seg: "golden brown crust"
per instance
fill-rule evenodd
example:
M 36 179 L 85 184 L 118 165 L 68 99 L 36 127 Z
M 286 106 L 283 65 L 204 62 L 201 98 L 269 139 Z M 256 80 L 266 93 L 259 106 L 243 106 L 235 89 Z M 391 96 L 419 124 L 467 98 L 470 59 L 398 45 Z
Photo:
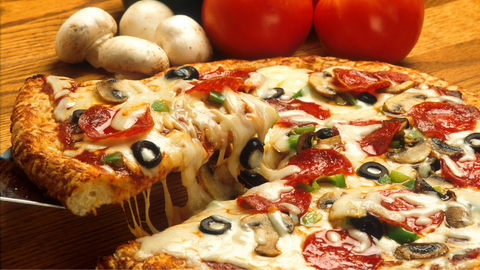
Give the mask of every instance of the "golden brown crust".
M 13 110 L 11 127 L 13 152 L 16 163 L 21 167 L 35 184 L 47 190 L 50 196 L 59 200 L 76 215 L 86 215 L 102 205 L 121 202 L 145 190 L 161 179 L 145 177 L 143 181 L 133 181 L 127 176 L 119 177 L 115 174 L 107 171 L 99 166 L 87 164 L 62 154 L 62 146 L 58 138 L 58 123 L 54 120 L 52 103 L 46 93 L 42 89 L 45 83 L 44 76 L 39 75 L 28 79 L 20 91 Z M 464 100 L 471 105 L 480 106 L 478 96 L 468 92 L 460 87 L 449 83 L 443 80 L 415 70 L 378 62 L 350 61 L 336 58 L 312 56 L 306 57 L 294 57 L 267 59 L 255 61 L 229 60 L 207 63 L 194 64 L 200 73 L 215 70 L 222 66 L 225 70 L 248 69 L 255 69 L 268 66 L 279 65 L 312 69 L 317 71 L 334 66 L 348 66 L 367 71 L 377 71 L 390 70 L 407 74 L 416 82 L 445 88 L 452 91 L 460 91 L 463 95 Z M 148 82 L 165 74 L 161 73 L 143 81 Z

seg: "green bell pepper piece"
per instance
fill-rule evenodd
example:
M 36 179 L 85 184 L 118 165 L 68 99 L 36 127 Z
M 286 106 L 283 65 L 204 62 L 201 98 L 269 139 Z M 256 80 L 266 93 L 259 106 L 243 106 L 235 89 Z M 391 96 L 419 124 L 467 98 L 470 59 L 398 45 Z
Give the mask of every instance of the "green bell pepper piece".
M 416 233 L 412 232 L 409 231 L 401 227 L 389 224 L 386 224 L 385 229 L 385 235 L 389 238 L 395 241 L 400 244 L 405 244 L 413 242 L 418 239 L 420 238 Z
M 102 158 L 103 163 L 116 167 L 123 167 L 123 158 L 121 153 L 120 152 L 116 152 L 106 156 Z
M 151 106 L 152 110 L 159 112 L 169 112 L 169 109 L 167 105 L 163 102 L 159 100 L 155 100 L 152 104 Z
M 223 105 L 226 100 L 226 98 L 224 94 L 220 92 L 218 92 L 214 90 L 210 90 L 209 95 L 209 101 L 211 102 L 219 105 Z

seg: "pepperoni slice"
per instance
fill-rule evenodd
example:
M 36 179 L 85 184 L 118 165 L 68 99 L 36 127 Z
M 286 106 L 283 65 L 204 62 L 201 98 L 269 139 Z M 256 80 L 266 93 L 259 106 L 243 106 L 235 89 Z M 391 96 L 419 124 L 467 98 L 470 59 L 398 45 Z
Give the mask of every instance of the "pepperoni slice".
M 273 209 L 277 209 L 288 213 L 290 209 L 284 204 L 290 204 L 295 206 L 299 208 L 301 213 L 300 212 L 299 216 L 303 216 L 307 212 L 311 202 L 312 197 L 311 194 L 301 189 L 295 188 L 291 191 L 280 194 L 280 199 L 275 201 L 271 201 L 263 197 L 257 193 L 244 195 L 237 198 L 237 203 L 240 207 L 245 208 L 253 208 L 260 212 L 269 212 Z
M 418 217 L 406 217 L 405 222 L 397 222 L 389 219 L 385 217 L 377 217 L 381 220 L 387 223 L 394 225 L 399 226 L 409 231 L 414 232 L 418 234 L 428 228 L 433 230 L 437 227 L 443 222 L 444 218 L 444 211 L 439 211 L 427 217 L 431 220 L 431 224 L 422 224 L 424 223 L 417 224 Z M 382 200 L 381 203 L 382 206 L 391 211 L 408 211 L 420 208 L 422 206 L 413 205 L 402 199 L 397 197 L 392 200 Z M 384 190 L 378 192 L 382 195 L 388 197 L 393 194 L 402 193 L 410 193 L 413 191 L 406 189 L 388 189 Z
M 423 102 L 412 107 L 407 114 L 413 117 L 415 124 L 420 131 L 431 137 L 438 137 L 445 140 L 447 135 L 458 132 L 472 130 L 476 127 L 476 120 L 480 120 L 480 112 L 476 107 L 469 105 L 438 102 Z
M 353 249 L 361 244 L 356 240 L 348 235 L 346 231 L 342 230 L 325 230 L 308 235 L 304 243 L 303 250 L 303 255 L 305 259 L 309 264 L 317 269 L 322 270 L 339 269 L 346 270 L 377 269 L 383 261 L 376 248 L 373 242 L 371 242 L 371 246 L 365 251 L 361 253 L 355 252 Z M 338 241 L 332 242 L 327 236 L 330 234 L 334 234 L 339 237 Z
M 332 71 L 335 77 L 342 87 L 349 91 L 358 92 L 367 92 L 372 93 L 376 90 L 382 88 L 392 85 L 392 83 L 384 78 L 378 77 L 373 73 L 351 69 L 345 69 L 337 68 Z
M 285 101 L 277 99 L 267 99 L 266 102 L 276 108 L 280 112 L 284 111 L 301 110 L 321 120 L 324 120 L 330 117 L 331 115 L 330 111 L 315 103 L 311 103 L 302 101 L 297 99 L 293 99 Z
M 185 93 L 191 94 L 196 93 L 207 93 L 212 90 L 219 92 L 223 91 L 224 87 L 229 87 L 232 91 L 236 92 L 239 90 L 245 90 L 246 87 L 242 78 L 230 76 L 225 76 L 221 77 L 215 77 L 201 81 L 192 81 L 191 84 L 196 85 L 192 88 L 187 90 Z
M 452 181 L 452 182 L 461 187 L 472 187 L 480 189 L 480 154 L 477 153 L 475 154 L 476 160 L 471 160 L 459 162 L 459 158 L 451 158 L 463 172 L 463 174 L 459 176 L 460 175 L 455 174 L 444 159 L 441 159 L 442 172 L 444 177 L 448 180 Z
M 134 124 L 130 128 L 123 130 L 115 130 L 110 125 L 113 118 L 119 110 L 106 107 L 99 105 L 94 105 L 85 111 L 79 119 L 78 124 L 81 129 L 85 132 L 85 135 L 92 139 L 99 140 L 97 139 L 129 137 L 144 132 L 148 131 L 155 125 L 150 114 L 150 110 L 147 109 L 145 113 L 139 116 Z
M 353 168 L 351 163 L 345 156 L 334 150 L 330 149 L 325 149 L 311 148 L 303 151 L 289 161 L 287 165 L 294 165 L 299 167 L 301 171 L 293 174 L 287 177 L 288 185 L 294 186 L 300 182 L 308 184 L 313 180 L 323 176 L 328 176 L 338 174 L 342 174 L 349 175 L 353 173 Z
M 286 127 L 301 127 L 311 125 L 315 125 L 318 123 L 314 122 L 303 122 L 297 121 L 289 117 L 284 117 L 286 118 L 281 118 L 276 124 L 277 126 Z
M 401 126 L 401 121 L 393 120 L 389 121 L 382 121 L 382 127 L 376 130 L 370 134 L 364 137 L 359 143 L 360 146 L 364 152 L 371 156 L 376 156 L 381 155 L 387 152 L 389 144 L 391 143 L 396 133 L 400 130 Z
M 199 79 L 200 80 L 205 80 L 217 77 L 222 77 L 227 76 L 238 77 L 244 79 L 244 80 L 249 78 L 249 73 L 254 71 L 255 70 L 247 69 L 229 70 L 225 70 L 224 67 L 219 66 L 215 71 L 212 71 L 200 74 Z

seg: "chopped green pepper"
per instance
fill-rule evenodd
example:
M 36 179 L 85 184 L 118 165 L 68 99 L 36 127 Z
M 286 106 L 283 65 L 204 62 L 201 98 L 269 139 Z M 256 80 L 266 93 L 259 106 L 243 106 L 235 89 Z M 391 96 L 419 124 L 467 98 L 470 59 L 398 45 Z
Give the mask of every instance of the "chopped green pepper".
M 425 138 L 424 134 L 419 131 L 415 126 L 412 127 L 408 129 L 405 129 L 405 133 L 404 137 L 411 140 L 418 138 Z
M 392 170 L 390 174 L 390 179 L 391 177 L 392 182 L 397 183 L 402 183 L 411 179 L 410 177 L 398 171 L 394 170 Z
M 396 148 L 397 149 L 402 147 L 402 141 L 400 140 L 392 140 L 390 144 L 389 143 L 389 147 L 394 148 Z
M 295 134 L 301 134 L 306 131 L 315 131 L 315 126 L 313 124 L 309 124 L 309 125 L 294 128 L 293 130 Z
M 297 134 L 298 135 L 290 135 L 288 138 L 289 147 L 292 149 L 296 149 L 297 144 L 298 140 L 298 138 L 301 136 Z
M 405 244 L 413 242 L 418 239 L 420 238 L 416 233 L 412 232 L 409 231 L 401 227 L 389 224 L 385 224 L 385 235 L 389 238 L 395 241 L 400 244 Z
M 386 174 L 383 175 L 383 176 L 378 179 L 378 183 L 382 185 L 389 184 L 393 183 L 392 182 L 391 178 Z
M 353 106 L 357 105 L 357 101 L 356 98 L 351 95 L 352 94 L 347 93 L 346 92 L 345 97 L 349 103 L 353 105 Z
M 335 96 L 334 100 L 335 104 L 339 105 L 343 105 L 342 106 L 347 104 L 347 101 L 342 98 L 343 97 L 336 95 L 338 96 Z
M 323 218 L 323 215 L 321 213 L 314 211 L 310 212 L 308 212 L 301 218 L 302 224 L 308 227 L 311 226 L 319 221 Z
M 411 190 L 415 190 L 415 179 L 410 179 L 410 180 L 402 184 L 405 186 L 405 187 Z
M 226 100 L 226 98 L 224 94 L 220 92 L 218 92 L 214 90 L 210 90 L 209 95 L 209 101 L 211 102 L 219 105 L 223 105 Z
M 120 152 L 116 152 L 106 156 L 102 158 L 103 163 L 113 166 L 118 167 L 123 167 L 123 158 L 121 153 Z
M 307 192 L 309 192 L 309 193 L 314 191 L 315 189 L 313 187 L 301 182 L 300 182 L 296 184 L 296 187 L 301 189 Z
M 293 98 L 297 98 L 302 97 L 307 94 L 310 93 L 311 89 L 310 86 L 306 85 L 292 96 Z
M 151 107 L 154 111 L 161 112 L 169 112 L 169 109 L 167 105 L 163 102 L 159 100 L 156 100 L 152 103 Z
M 333 175 L 324 177 L 323 176 L 318 178 L 316 181 L 325 182 L 329 183 L 337 187 L 342 188 L 346 188 L 346 184 L 344 175 L 342 174 L 337 174 Z

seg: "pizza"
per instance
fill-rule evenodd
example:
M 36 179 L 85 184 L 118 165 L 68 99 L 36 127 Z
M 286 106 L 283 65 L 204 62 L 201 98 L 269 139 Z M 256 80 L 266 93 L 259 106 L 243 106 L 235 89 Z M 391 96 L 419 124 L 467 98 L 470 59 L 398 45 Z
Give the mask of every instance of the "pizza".
M 149 235 L 140 228 L 135 228 L 137 239 L 119 247 L 113 255 L 99 258 L 98 268 L 139 269 L 397 269 L 413 268 L 434 269 L 474 269 L 480 267 L 480 126 L 476 124 L 480 119 L 478 97 L 442 79 L 408 68 L 382 63 L 310 56 L 267 59 L 253 61 L 227 60 L 172 68 L 151 78 L 137 81 L 111 79 L 81 83 L 65 77 L 38 75 L 28 79 L 20 91 L 12 116 L 12 147 L 15 161 L 33 181 L 77 215 L 85 215 L 105 204 L 120 203 L 143 192 L 149 197 L 149 190 L 157 181 L 166 186 L 166 176 L 172 172 L 180 172 L 182 184 L 187 188 L 188 202 L 184 208 L 173 207 L 166 188 L 166 212 L 171 228 Z

